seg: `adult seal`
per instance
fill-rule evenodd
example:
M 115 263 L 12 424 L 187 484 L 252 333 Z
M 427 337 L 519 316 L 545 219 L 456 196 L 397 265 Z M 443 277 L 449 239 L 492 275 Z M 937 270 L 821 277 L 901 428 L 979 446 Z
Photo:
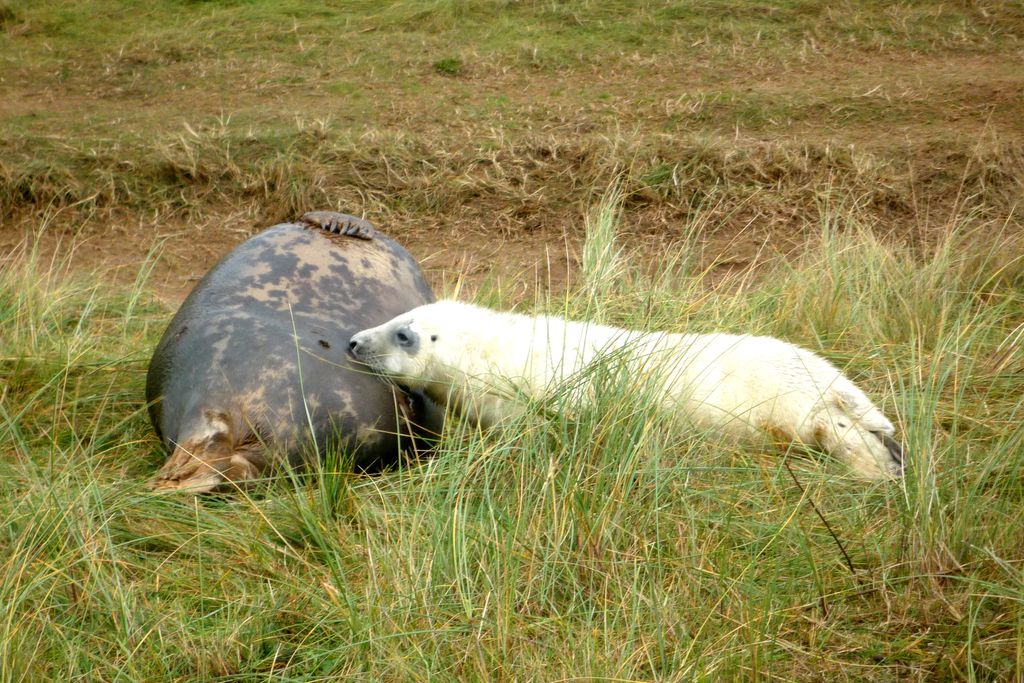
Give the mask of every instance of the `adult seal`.
M 350 453 L 357 468 L 368 469 L 395 463 L 420 436 L 440 431 L 441 411 L 425 397 L 381 382 L 347 358 L 347 342 L 353 333 L 435 299 L 416 261 L 403 247 L 374 229 L 368 221 L 335 212 L 306 213 L 298 223 L 280 224 L 258 234 L 231 251 L 199 282 L 176 313 L 155 351 L 148 370 L 146 393 L 152 423 L 169 451 L 168 459 L 150 484 L 154 488 L 204 492 L 242 485 L 261 476 L 270 464 L 280 459 L 299 467 L 314 453 L 341 448 Z

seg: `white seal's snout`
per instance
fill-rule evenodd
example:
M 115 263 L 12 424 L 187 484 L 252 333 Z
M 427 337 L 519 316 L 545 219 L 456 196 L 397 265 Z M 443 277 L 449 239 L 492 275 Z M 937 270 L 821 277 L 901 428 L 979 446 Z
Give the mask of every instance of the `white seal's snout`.
M 395 351 L 399 351 L 405 354 L 414 355 L 420 350 L 420 336 L 408 323 L 400 323 L 385 325 L 361 331 L 351 337 L 348 346 L 350 352 L 355 358 L 363 361 L 388 355 Z
M 358 333 L 350 339 L 348 347 L 351 354 L 358 358 L 361 347 L 361 343 L 359 339 L 358 340 L 359 335 Z

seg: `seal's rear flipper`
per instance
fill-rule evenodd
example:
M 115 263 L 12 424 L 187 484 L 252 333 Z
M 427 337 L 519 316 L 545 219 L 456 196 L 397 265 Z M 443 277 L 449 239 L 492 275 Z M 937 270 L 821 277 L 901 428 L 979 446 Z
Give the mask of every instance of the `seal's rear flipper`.
M 905 464 L 905 453 L 901 443 L 889 435 L 881 432 L 873 432 L 880 439 L 894 461 L 898 463 L 901 474 Z
M 156 491 L 174 490 L 195 493 L 203 493 L 219 490 L 230 490 L 245 486 L 260 475 L 268 462 L 261 443 L 255 438 L 248 438 L 237 444 L 223 415 L 207 412 L 203 433 L 177 444 L 165 463 L 148 484 L 149 488 Z
M 262 455 L 254 459 L 251 452 L 243 449 L 224 453 L 203 452 L 178 446 L 148 485 L 150 489 L 155 491 L 178 490 L 191 493 L 205 493 L 217 490 L 228 490 L 245 487 L 259 477 L 264 459 Z

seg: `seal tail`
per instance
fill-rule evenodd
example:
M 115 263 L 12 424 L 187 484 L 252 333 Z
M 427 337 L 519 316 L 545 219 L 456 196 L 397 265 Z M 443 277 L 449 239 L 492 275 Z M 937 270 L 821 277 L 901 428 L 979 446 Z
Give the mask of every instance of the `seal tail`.
M 894 438 L 895 428 L 879 409 L 868 400 L 859 396 L 840 395 L 834 396 L 828 407 L 817 415 L 815 427 L 816 440 L 829 451 L 845 460 L 858 475 L 868 479 L 884 479 L 902 476 L 904 454 L 901 444 Z
M 183 441 L 174 445 L 174 449 L 167 460 L 147 486 L 154 491 L 183 491 L 197 494 L 210 492 L 220 489 L 237 488 L 258 477 L 268 461 L 256 436 L 250 433 L 247 438 L 239 440 L 230 428 L 226 415 L 205 410 L 202 429 Z

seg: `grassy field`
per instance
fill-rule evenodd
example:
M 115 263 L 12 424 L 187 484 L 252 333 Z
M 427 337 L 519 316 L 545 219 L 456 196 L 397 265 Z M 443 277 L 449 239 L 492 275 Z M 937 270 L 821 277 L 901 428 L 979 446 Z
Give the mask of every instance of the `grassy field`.
M 754 680 L 1021 680 L 1024 668 L 1024 231 L 1020 215 L 1024 184 L 1024 12 L 1018 2 L 587 2 L 472 2 L 465 0 L 329 3 L 206 1 L 0 3 L 0 680 Z M 563 411 L 543 406 L 506 432 L 481 435 L 454 422 L 431 460 L 374 478 L 351 476 L 327 463 L 308 481 L 277 480 L 249 496 L 200 499 L 149 495 L 143 485 L 164 457 L 141 398 L 148 357 L 181 296 L 218 256 L 258 229 L 315 207 L 365 214 L 424 260 L 436 289 L 496 306 L 551 311 L 645 329 L 748 331 L 776 335 L 818 351 L 845 369 L 898 423 L 911 458 L 904 482 L 866 485 L 823 456 L 761 444 L 736 444 L 683 429 L 650 408 L 641 388 L 608 381 L 596 406 Z
M 584 214 L 615 178 L 622 178 L 630 245 L 652 255 L 675 249 L 697 212 L 709 219 L 700 236 L 706 265 L 730 273 L 770 256 L 798 254 L 817 233 L 812 207 L 823 192 L 848 197 L 872 231 L 918 245 L 933 244 L 961 208 L 1019 228 L 1015 211 L 1024 174 L 1023 10 L 1018 2 L 839 2 L 708 0 L 698 2 L 472 1 L 303 3 L 164 0 L 143 4 L 108 1 L 0 3 L 0 215 L 8 248 L 46 224 L 45 245 L 79 239 L 79 260 L 128 267 L 120 282 L 130 286 L 136 262 L 159 242 L 165 254 L 154 280 L 169 301 L 180 299 L 199 275 L 243 236 L 314 207 L 364 212 L 409 246 L 442 281 L 459 275 L 480 281 L 496 260 L 513 289 L 524 270 L 563 286 L 577 265 Z M 529 299 L 534 289 L 511 293 Z

